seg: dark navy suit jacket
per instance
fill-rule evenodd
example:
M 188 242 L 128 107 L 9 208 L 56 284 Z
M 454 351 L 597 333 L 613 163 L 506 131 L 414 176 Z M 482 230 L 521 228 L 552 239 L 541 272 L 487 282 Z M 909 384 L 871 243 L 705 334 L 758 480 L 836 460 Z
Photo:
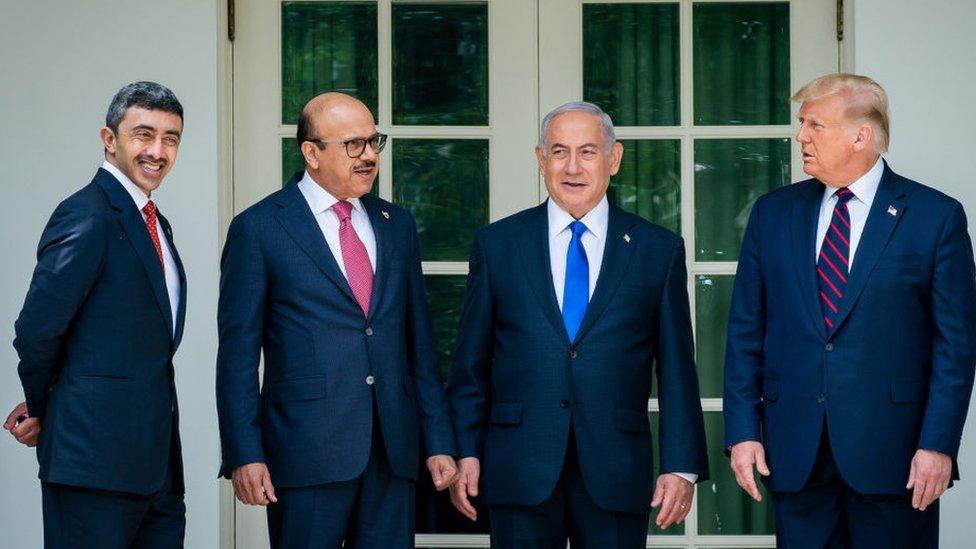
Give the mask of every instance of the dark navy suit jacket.
M 815 272 L 815 241 L 824 185 L 813 178 L 769 193 L 755 203 L 744 238 L 732 300 L 726 361 L 724 410 L 727 446 L 746 440 L 762 440 L 772 474 L 766 482 L 772 490 L 792 492 L 802 489 L 812 468 L 825 419 L 836 464 L 845 481 L 858 492 L 870 494 L 905 494 L 911 459 L 918 448 L 934 450 L 956 458 L 971 392 L 976 361 L 976 295 L 973 254 L 961 203 L 937 191 L 897 175 L 886 166 L 853 261 L 848 284 L 834 328 L 828 331 L 823 320 Z
M 646 512 L 652 495 L 652 447 L 647 408 L 656 369 L 661 412 L 659 438 L 661 472 L 685 472 L 707 477 L 707 458 L 694 358 L 683 244 L 678 236 L 611 205 L 607 239 L 599 278 L 575 341 L 569 341 L 556 299 L 550 268 L 547 204 L 542 204 L 480 229 L 471 255 L 469 275 L 448 393 L 453 410 L 460 456 L 481 458 L 481 494 L 488 505 L 536 505 L 550 496 L 560 475 L 572 425 L 585 484 L 593 500 L 604 509 L 623 512 Z
M 42 428 L 37 449 L 41 481 L 140 494 L 154 493 L 162 487 L 170 457 L 175 456 L 178 489 L 183 492 L 172 359 L 183 333 L 187 280 L 173 241 L 171 227 L 162 214 L 158 216 L 180 274 L 181 292 L 175 331 L 163 270 L 141 214 L 125 188 L 107 171 L 99 169 L 91 183 L 61 203 L 55 210 L 41 236 L 34 273 L 23 308 L 17 321 L 14 345 L 21 359 L 18 368 L 30 414 L 41 419 Z
M 267 463 L 275 486 L 298 487 L 350 480 L 360 475 L 367 465 L 371 443 L 374 399 L 390 465 L 398 476 L 416 480 L 419 470 L 419 434 L 423 430 L 426 455 L 456 453 L 449 415 L 436 367 L 436 356 L 423 283 L 417 234 L 413 219 L 404 209 L 368 194 L 361 198 L 376 237 L 377 261 L 369 317 L 365 318 L 294 178 L 283 188 L 238 215 L 231 223 L 222 259 L 218 322 L 217 400 L 222 448 L 221 475 L 228 476 L 238 466 L 255 462 Z M 262 351 L 264 358 L 263 383 L 259 393 L 258 366 Z

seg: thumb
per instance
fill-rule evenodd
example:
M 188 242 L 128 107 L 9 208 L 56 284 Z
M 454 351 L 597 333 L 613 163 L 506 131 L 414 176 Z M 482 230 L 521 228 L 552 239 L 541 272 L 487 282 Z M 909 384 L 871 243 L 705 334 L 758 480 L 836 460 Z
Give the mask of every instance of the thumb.
M 473 497 L 477 497 L 479 492 L 479 472 L 475 471 L 469 472 L 467 483 L 467 491 L 469 496 Z
M 653 495 L 652 500 L 650 505 L 655 508 L 659 506 L 662 502 L 664 497 L 665 491 L 662 483 L 658 482 Z
M 440 464 L 434 461 L 429 468 L 430 473 L 433 481 L 435 485 L 439 487 L 443 482 L 443 477 Z
M 262 480 L 262 486 L 264 487 L 267 498 L 273 503 L 277 503 L 277 499 L 275 494 L 275 490 L 270 478 L 270 474 L 266 471 Z
M 914 487 L 916 480 L 916 465 L 914 457 L 911 462 L 909 479 L 905 489 L 911 489 Z
M 756 467 L 759 473 L 764 476 L 769 476 L 771 473 L 766 463 L 764 450 L 761 449 L 756 452 Z

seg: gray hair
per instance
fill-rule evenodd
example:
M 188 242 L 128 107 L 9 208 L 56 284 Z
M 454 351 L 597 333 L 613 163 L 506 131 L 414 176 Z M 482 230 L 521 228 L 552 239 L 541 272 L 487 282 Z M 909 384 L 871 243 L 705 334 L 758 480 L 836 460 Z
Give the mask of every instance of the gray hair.
M 107 112 L 105 125 L 117 134 L 119 125 L 124 116 L 127 109 L 131 107 L 137 107 L 152 110 L 158 110 L 178 115 L 183 121 L 183 107 L 173 92 L 168 88 L 160 84 L 149 81 L 142 81 L 129 84 L 120 89 L 112 99 Z
M 571 112 L 580 112 L 593 115 L 599 118 L 601 122 L 601 127 L 605 142 L 604 146 L 608 152 L 616 141 L 615 132 L 612 120 L 600 107 L 592 103 L 583 101 L 576 101 L 563 104 L 547 114 L 542 121 L 540 128 L 538 143 L 539 149 L 545 153 L 547 146 L 547 134 L 550 126 L 553 120 L 560 115 Z

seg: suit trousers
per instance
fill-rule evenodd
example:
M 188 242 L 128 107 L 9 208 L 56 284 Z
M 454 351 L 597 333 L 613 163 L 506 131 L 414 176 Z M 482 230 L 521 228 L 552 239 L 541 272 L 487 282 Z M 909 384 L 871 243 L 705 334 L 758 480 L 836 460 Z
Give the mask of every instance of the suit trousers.
M 938 547 L 938 499 L 923 512 L 911 507 L 911 492 L 895 495 L 869 495 L 856 492 L 847 486 L 839 472 L 832 454 L 826 423 L 824 423 L 815 464 L 807 482 L 799 492 L 772 492 L 776 521 L 777 547 L 784 549 L 831 548 L 869 549 L 929 549 Z
M 183 494 L 177 488 L 175 465 L 175 458 L 171 456 L 164 483 L 159 492 L 146 496 L 113 491 L 76 487 L 42 481 L 42 497 L 44 544 L 45 549 L 176 549 L 183 547 L 185 528 L 185 507 Z
M 628 549 L 645 547 L 649 515 L 649 502 L 647 513 L 623 513 L 605 510 L 597 505 L 588 493 L 580 468 L 575 439 L 571 429 L 562 471 L 552 494 L 540 504 L 529 506 L 489 506 L 491 547 L 499 549 L 565 549 L 568 540 L 572 549 Z
M 268 506 L 267 513 L 271 549 L 408 549 L 414 546 L 415 516 L 415 481 L 395 475 L 389 463 L 382 438 L 375 402 L 373 408 L 372 440 L 369 459 L 364 472 L 354 480 L 303 487 L 276 489 L 277 502 Z

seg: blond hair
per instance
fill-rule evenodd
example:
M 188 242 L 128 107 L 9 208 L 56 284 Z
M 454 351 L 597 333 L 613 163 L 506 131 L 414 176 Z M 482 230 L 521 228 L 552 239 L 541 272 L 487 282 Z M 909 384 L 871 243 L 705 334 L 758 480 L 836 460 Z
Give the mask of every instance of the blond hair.
M 874 146 L 878 153 L 887 153 L 889 142 L 889 117 L 888 100 L 886 92 L 876 81 L 864 76 L 846 73 L 835 73 L 822 76 L 805 85 L 791 97 L 791 101 L 802 102 L 814 100 L 831 95 L 842 94 L 847 96 L 847 108 L 845 114 L 848 119 L 868 122 L 874 130 Z

